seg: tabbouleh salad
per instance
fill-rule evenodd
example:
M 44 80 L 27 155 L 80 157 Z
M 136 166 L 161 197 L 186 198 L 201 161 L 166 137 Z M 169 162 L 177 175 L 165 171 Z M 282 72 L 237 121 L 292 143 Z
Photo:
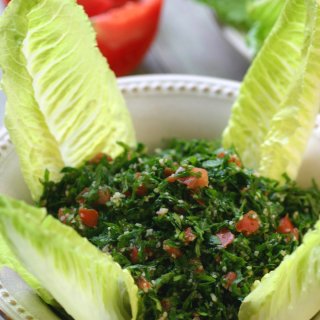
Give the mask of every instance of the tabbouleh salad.
M 285 184 L 259 176 L 254 171 L 244 168 L 234 150 L 223 150 L 218 143 L 199 140 L 186 141 L 172 140 L 164 150 L 157 150 L 151 156 L 140 143 L 134 151 L 123 144 L 123 153 L 115 159 L 101 154 L 79 168 L 63 168 L 63 179 L 58 183 L 50 182 L 47 174 L 44 184 L 45 190 L 39 203 L 63 223 L 71 226 L 104 252 L 111 255 L 121 266 L 130 270 L 139 288 L 140 302 L 140 319 L 236 319 L 240 303 L 250 291 L 255 281 L 278 266 L 285 256 L 293 251 L 299 244 L 303 236 L 318 219 L 320 210 L 320 192 L 316 185 L 306 191 L 299 188 L 288 177 Z

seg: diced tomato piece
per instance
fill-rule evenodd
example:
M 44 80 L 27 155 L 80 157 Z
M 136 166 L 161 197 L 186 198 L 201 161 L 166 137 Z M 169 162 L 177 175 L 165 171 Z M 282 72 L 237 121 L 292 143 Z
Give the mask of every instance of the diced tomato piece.
M 140 277 L 136 280 L 137 284 L 138 287 L 145 292 L 148 292 L 152 287 L 151 283 L 142 276 Z
M 163 248 L 171 257 L 175 259 L 180 257 L 182 256 L 182 252 L 179 248 L 164 244 L 163 247 Z
M 136 194 L 139 196 L 144 196 L 148 193 L 148 189 L 142 184 L 136 189 Z M 136 172 L 138 173 L 135 173 L 135 178 L 138 179 L 141 177 L 141 173 L 140 172 Z
M 242 219 L 237 222 L 235 227 L 237 231 L 242 233 L 246 236 L 248 236 L 256 232 L 257 232 L 260 227 L 260 221 L 258 215 L 255 211 L 251 210 L 249 212 L 244 215 Z
M 204 272 L 204 268 L 200 260 L 201 259 L 192 259 L 191 258 L 190 263 L 193 267 L 195 273 L 202 273 Z
M 130 197 L 131 196 L 131 192 L 128 190 L 123 193 L 126 197 Z
M 181 178 L 174 176 L 184 170 L 184 168 L 180 167 L 175 173 L 175 175 L 171 175 L 165 179 L 170 183 L 174 183 L 172 182 L 178 181 L 181 183 L 186 185 L 188 189 L 194 190 L 199 188 L 208 187 L 209 183 L 208 174 L 207 170 L 206 170 L 202 168 L 194 168 L 190 171 L 194 174 L 196 174 L 194 177 L 193 175 L 186 177 L 179 177 Z
M 69 214 L 65 212 L 65 208 L 59 208 L 58 213 L 58 218 L 60 221 L 61 222 L 65 224 L 67 223 L 67 220 L 69 216 Z
M 217 154 L 217 157 L 220 158 L 224 158 L 225 156 L 225 152 L 221 152 Z
M 148 194 L 148 189 L 143 185 L 141 185 L 137 188 L 136 193 L 137 195 L 141 197 L 142 197 Z
M 168 167 L 164 168 L 164 173 L 165 177 L 168 177 L 174 174 L 176 172 L 171 168 Z
M 190 244 L 189 243 L 194 241 L 196 239 L 196 235 L 193 232 L 191 227 L 187 227 L 189 228 L 185 229 L 184 234 L 184 239 L 186 244 Z
M 131 250 L 130 255 L 130 259 L 132 263 L 137 263 L 139 260 L 139 251 L 137 247 L 133 247 Z
M 180 178 L 179 181 L 187 186 L 188 189 L 194 189 L 192 190 L 199 188 L 208 187 L 209 183 L 207 170 L 200 168 L 194 168 L 190 171 L 192 171 L 192 173 L 200 173 L 200 177 L 194 176 L 192 176 L 184 178 Z
M 98 153 L 98 154 L 93 157 L 93 158 L 89 160 L 89 163 L 93 164 L 97 164 L 100 163 L 103 158 L 104 158 L 105 156 L 110 163 L 113 159 L 109 156 L 104 153 Z
M 149 258 L 153 256 L 154 254 L 154 253 L 151 249 L 146 247 L 145 249 L 144 247 L 144 252 L 146 256 L 146 258 Z
M 233 242 L 234 238 L 235 238 L 233 233 L 229 230 L 226 228 L 222 228 L 224 229 L 219 230 L 217 234 L 216 235 L 219 239 L 221 243 L 222 247 L 226 248 L 229 245 Z
M 98 198 L 96 202 L 96 204 L 103 205 L 105 204 L 110 200 L 111 196 L 109 191 L 108 190 L 100 189 L 99 188 L 98 194 Z
M 195 200 L 199 205 L 204 206 L 205 206 L 205 202 L 201 199 L 195 199 Z
M 169 183 L 173 183 L 177 181 L 178 179 L 178 178 L 174 176 L 174 174 L 172 174 L 172 175 L 167 177 L 166 179 Z
M 290 219 L 288 215 L 288 213 L 285 217 L 281 218 L 277 230 L 278 233 L 286 234 L 290 234 L 291 232 L 297 241 L 299 238 L 299 230 L 296 228 L 295 228 Z
M 237 278 L 237 274 L 234 272 L 229 272 L 224 276 L 225 282 L 224 288 L 229 289 L 233 283 Z
M 98 211 L 97 211 L 93 209 L 81 208 L 79 209 L 79 213 L 82 223 L 89 227 L 96 227 L 98 223 L 99 216 Z
M 231 155 L 229 159 L 230 164 L 231 163 L 234 163 L 239 167 L 243 166 L 242 165 L 242 164 L 239 158 L 235 155 Z

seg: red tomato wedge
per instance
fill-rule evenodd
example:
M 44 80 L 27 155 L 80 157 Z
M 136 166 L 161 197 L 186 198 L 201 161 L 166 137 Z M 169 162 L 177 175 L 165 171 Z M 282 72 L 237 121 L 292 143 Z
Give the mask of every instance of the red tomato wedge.
M 233 242 L 234 238 L 235 238 L 233 233 L 229 230 L 226 228 L 222 228 L 224 229 L 219 230 L 217 234 L 216 235 L 219 239 L 221 243 L 222 247 L 226 248 L 229 245 Z
M 96 227 L 98 223 L 98 220 L 99 216 L 98 211 L 94 210 L 95 209 L 80 208 L 79 210 L 79 214 L 82 222 L 83 224 L 89 227 Z
M 251 210 L 249 212 L 244 215 L 242 219 L 237 222 L 235 227 L 237 231 L 242 233 L 246 236 L 248 236 L 256 232 L 260 227 L 260 221 L 258 215 L 255 211 Z
M 277 230 L 278 233 L 287 234 L 293 234 L 296 240 L 300 239 L 299 238 L 299 232 L 297 228 L 295 228 L 290 219 L 288 215 L 288 213 L 285 217 L 281 218 Z
M 134 69 L 139 64 L 152 43 L 156 33 L 160 15 L 163 0 L 142 0 L 134 2 L 130 1 L 121 6 L 104 13 L 90 18 L 97 33 L 97 40 L 99 49 L 107 59 L 110 66 L 117 76 L 125 75 Z
M 126 2 L 131 1 L 129 0 L 77 0 L 78 4 L 82 5 L 83 6 L 85 11 L 89 17 L 103 13 L 113 8 L 119 7 L 124 5 Z M 138 0 L 130 0 L 132 1 L 136 1 Z
M 77 0 L 78 4 L 82 5 L 90 18 L 97 35 L 97 42 L 101 52 L 106 57 L 111 68 L 117 76 L 125 75 L 133 71 L 139 65 L 154 39 L 158 26 L 163 0 Z M 11 0 L 2 0 L 6 5 Z

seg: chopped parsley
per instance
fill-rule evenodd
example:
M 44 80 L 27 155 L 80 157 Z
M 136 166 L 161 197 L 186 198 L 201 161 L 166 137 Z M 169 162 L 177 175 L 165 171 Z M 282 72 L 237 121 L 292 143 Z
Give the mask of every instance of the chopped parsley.
M 40 203 L 62 222 L 71 226 L 104 252 L 111 255 L 121 266 L 129 269 L 138 286 L 141 299 L 140 319 L 237 319 L 237 313 L 242 300 L 250 291 L 254 282 L 279 265 L 285 255 L 290 254 L 299 244 L 303 236 L 318 220 L 320 209 L 320 192 L 316 185 L 304 191 L 288 178 L 283 186 L 276 181 L 259 176 L 251 170 L 244 168 L 234 150 L 223 150 L 217 143 L 198 140 L 186 141 L 172 140 L 166 149 L 157 151 L 151 155 L 147 154 L 144 146 L 139 144 L 134 151 L 125 146 L 122 154 L 114 160 L 100 154 L 80 168 L 63 168 L 63 179 L 58 183 L 50 182 L 48 176 L 44 182 L 45 189 Z

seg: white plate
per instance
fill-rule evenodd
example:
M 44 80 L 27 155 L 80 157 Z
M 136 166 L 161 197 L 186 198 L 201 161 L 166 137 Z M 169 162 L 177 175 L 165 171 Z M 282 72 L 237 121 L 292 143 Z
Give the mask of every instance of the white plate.
M 223 129 L 226 125 L 230 112 L 230 108 L 238 92 L 239 83 L 225 80 L 203 77 L 171 75 L 155 75 L 151 76 L 138 76 L 119 79 L 119 85 L 125 97 L 129 109 L 133 119 L 138 141 L 145 143 L 151 149 L 160 146 L 163 139 L 176 137 L 188 139 L 193 138 L 216 138 L 220 136 Z M 6 130 L 2 129 L 0 133 L 0 193 L 12 196 L 19 199 L 30 201 L 29 192 L 22 178 L 17 157 Z

